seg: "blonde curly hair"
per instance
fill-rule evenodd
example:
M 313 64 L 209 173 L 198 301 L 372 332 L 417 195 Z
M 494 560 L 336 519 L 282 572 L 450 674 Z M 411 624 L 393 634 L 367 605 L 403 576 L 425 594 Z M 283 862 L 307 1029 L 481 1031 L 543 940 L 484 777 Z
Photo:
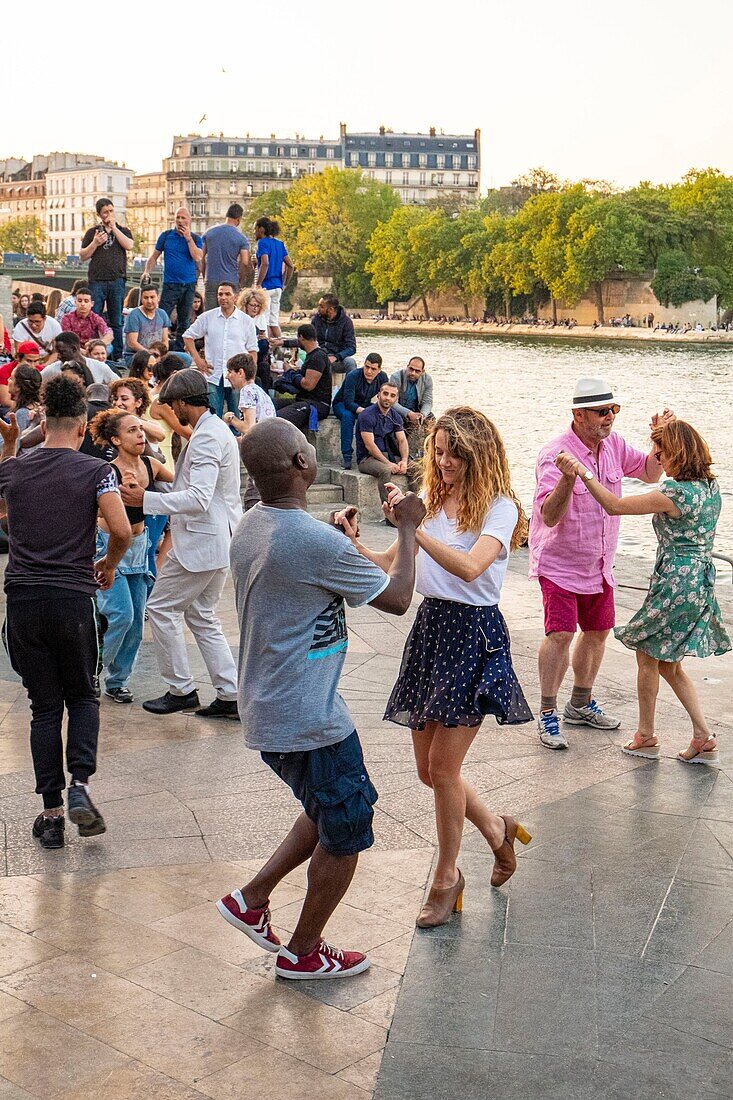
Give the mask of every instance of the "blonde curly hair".
M 493 423 L 482 412 L 466 406 L 459 406 L 448 410 L 434 422 L 427 437 L 423 462 L 423 486 L 427 517 L 432 519 L 441 511 L 448 493 L 448 487 L 442 477 L 435 454 L 436 435 L 440 431 L 444 432 L 448 453 L 464 462 L 464 476 L 461 484 L 457 515 L 457 531 L 479 533 L 494 502 L 501 496 L 509 497 L 517 506 L 518 518 L 511 540 L 510 549 L 515 550 L 526 542 L 528 531 L 527 517 L 518 498 L 512 488 L 508 461 L 502 438 Z
M 269 309 L 269 297 L 266 291 L 260 287 L 248 287 L 241 292 L 237 300 L 237 308 L 246 313 L 246 306 L 252 300 L 256 300 L 259 307 L 257 317 L 262 317 Z

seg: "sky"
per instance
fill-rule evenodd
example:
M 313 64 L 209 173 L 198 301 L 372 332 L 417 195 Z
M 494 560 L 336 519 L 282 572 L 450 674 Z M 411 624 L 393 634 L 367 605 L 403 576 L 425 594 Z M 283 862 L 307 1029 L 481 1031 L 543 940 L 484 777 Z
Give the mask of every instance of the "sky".
M 575 0 L 505 2 L 465 0 L 457 4 L 424 0 L 419 5 L 376 1 L 278 0 L 278 4 L 224 5 L 181 0 L 174 8 L 139 0 L 95 9 L 37 0 L 32 9 L 36 29 L 26 41 L 18 34 L 5 52 L 0 79 L 5 110 L 0 135 L 0 159 L 60 149 L 100 154 L 142 172 L 159 170 L 176 134 L 223 132 L 227 135 L 337 137 L 342 120 L 352 130 L 428 131 L 431 125 L 448 133 L 481 131 L 482 189 L 506 184 L 531 167 L 543 166 L 564 179 L 607 179 L 621 186 L 678 180 L 688 169 L 713 166 L 733 175 L 733 6 L 729 0 L 618 0 L 604 4 Z

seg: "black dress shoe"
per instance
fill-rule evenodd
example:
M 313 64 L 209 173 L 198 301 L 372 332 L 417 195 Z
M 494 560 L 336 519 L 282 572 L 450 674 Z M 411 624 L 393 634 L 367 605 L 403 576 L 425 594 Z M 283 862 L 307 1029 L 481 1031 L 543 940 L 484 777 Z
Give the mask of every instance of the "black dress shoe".
M 32 829 L 33 836 L 40 840 L 41 846 L 48 849 L 57 849 L 64 846 L 64 838 L 65 820 L 63 816 L 45 817 L 42 812 L 35 820 Z
M 195 712 L 196 716 L 208 718 L 221 718 L 239 720 L 238 705 L 236 701 L 226 701 L 215 698 L 213 702 L 207 706 L 199 708 Z
M 167 692 L 160 697 L 143 702 L 141 707 L 151 713 L 163 715 L 192 709 L 200 706 L 199 694 L 195 690 L 184 696 L 180 696 Z

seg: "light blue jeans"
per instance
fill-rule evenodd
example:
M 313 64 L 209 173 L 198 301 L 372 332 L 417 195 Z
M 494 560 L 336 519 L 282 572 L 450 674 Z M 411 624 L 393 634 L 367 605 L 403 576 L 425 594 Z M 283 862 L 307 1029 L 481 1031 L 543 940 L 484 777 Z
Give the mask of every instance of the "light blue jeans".
M 116 570 L 114 582 L 110 589 L 98 591 L 97 598 L 99 611 L 106 617 L 108 624 L 103 639 L 103 663 L 106 670 L 106 688 L 115 690 L 126 687 L 129 682 L 143 637 L 145 607 L 148 595 L 148 571 L 147 556 L 149 536 L 147 530 L 134 537 L 131 545 Z M 106 554 L 109 537 L 104 531 L 97 531 L 97 557 Z

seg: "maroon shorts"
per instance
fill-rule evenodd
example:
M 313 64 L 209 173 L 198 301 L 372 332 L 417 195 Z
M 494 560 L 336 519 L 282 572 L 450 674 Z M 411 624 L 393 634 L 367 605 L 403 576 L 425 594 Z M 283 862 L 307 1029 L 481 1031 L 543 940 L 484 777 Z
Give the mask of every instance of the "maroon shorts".
M 561 587 L 548 578 L 539 577 L 543 597 L 545 634 L 560 632 L 574 633 L 579 625 L 582 631 L 605 631 L 613 628 L 615 621 L 614 590 L 604 578 L 602 593 L 573 593 Z

